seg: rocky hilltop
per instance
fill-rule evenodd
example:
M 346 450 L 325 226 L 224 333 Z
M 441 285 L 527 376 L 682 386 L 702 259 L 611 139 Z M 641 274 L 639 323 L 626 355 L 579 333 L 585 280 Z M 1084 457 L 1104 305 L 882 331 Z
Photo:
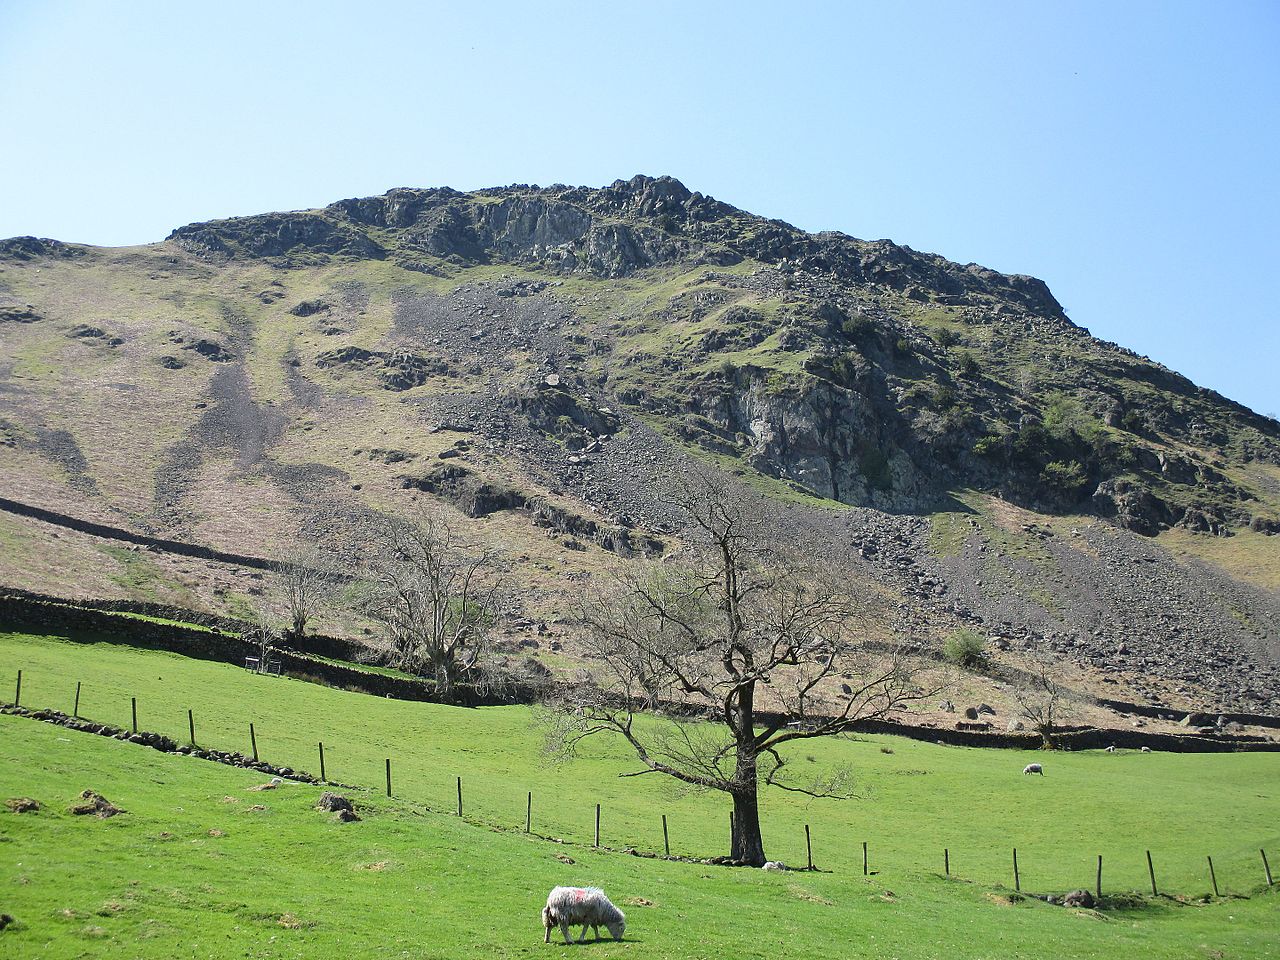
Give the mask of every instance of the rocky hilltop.
M 711 292 L 663 304 L 648 315 L 656 334 L 679 323 L 703 328 L 696 339 L 685 338 L 678 357 L 666 351 L 632 359 L 611 373 L 622 399 L 665 416 L 684 417 L 681 429 L 693 441 L 840 502 L 919 511 L 957 484 L 992 490 L 1039 508 L 1092 509 L 1144 534 L 1175 524 L 1219 532 L 1244 522 L 1275 530 L 1273 515 L 1251 511 L 1248 494 L 1220 471 L 1227 459 L 1280 463 L 1280 425 L 1121 347 L 1095 340 L 1069 320 L 1042 280 L 958 264 L 886 241 L 867 242 L 836 233 L 808 234 L 778 220 L 765 220 L 688 189 L 672 178 L 635 177 L 603 189 L 515 186 L 466 194 L 451 190 L 393 190 L 380 197 L 340 201 L 320 211 L 267 215 L 181 227 L 168 238 L 206 259 L 269 258 L 283 266 L 313 265 L 325 258 L 386 259 L 409 270 L 431 270 L 435 259 L 462 266 L 502 263 L 560 276 L 618 279 L 649 268 L 760 265 L 759 273 L 714 279 L 737 294 Z M 668 369 L 681 381 L 659 396 L 647 390 L 651 377 L 669 381 Z M 1218 457 L 1198 458 L 1179 446 L 1218 448 Z M 792 360 L 801 368 L 777 378 Z
M 571 627 L 549 648 L 568 591 L 629 557 L 662 553 L 680 534 L 654 482 L 692 456 L 717 463 L 773 497 L 791 532 L 877 589 L 881 630 L 931 643 L 961 624 L 981 629 L 1010 658 L 1045 650 L 1130 696 L 1216 708 L 1279 708 L 1280 425 L 1073 323 L 1042 281 L 837 233 L 812 234 L 750 214 L 665 178 L 636 177 L 604 188 L 517 185 L 483 190 L 404 189 L 309 210 L 190 224 L 150 247 L 105 250 L 24 237 L 0 242 L 0 444 L 6 497 L 138 531 L 270 554 L 296 529 L 357 552 L 361 519 L 444 498 L 520 556 L 529 592 L 529 650 L 556 656 L 572 647 Z M 73 586 L 105 548 L 79 542 L 54 548 L 14 526 L 34 567 L 0 571 L 18 586 Z M 196 585 L 193 571 L 164 571 L 165 592 L 220 609 L 252 603 L 256 584 L 229 578 L 214 588 Z M 111 583 L 133 583 L 128 557 Z

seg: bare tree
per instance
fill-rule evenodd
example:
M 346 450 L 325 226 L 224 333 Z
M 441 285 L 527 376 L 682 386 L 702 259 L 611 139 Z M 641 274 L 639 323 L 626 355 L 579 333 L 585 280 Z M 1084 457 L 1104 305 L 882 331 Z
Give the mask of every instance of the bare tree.
M 260 607 L 254 611 L 253 618 L 243 636 L 255 648 L 258 658 L 258 672 L 266 672 L 271 654 L 276 648 L 282 639 L 279 623 L 266 608 Z
M 1042 738 L 1044 747 L 1051 750 L 1054 746 L 1053 735 L 1056 728 L 1062 721 L 1069 719 L 1076 714 L 1076 704 L 1072 693 L 1057 680 L 1047 662 L 1039 661 L 1027 679 L 1015 685 L 1011 691 L 1018 708 L 1019 715 L 1030 723 Z
M 914 685 L 912 673 L 899 655 L 872 655 L 858 635 L 865 606 L 849 596 L 846 583 L 776 547 L 779 537 L 762 502 L 710 470 L 694 469 L 680 485 L 676 498 L 686 515 L 688 548 L 681 560 L 634 568 L 620 576 L 614 589 L 582 600 L 580 613 L 593 653 L 603 665 L 604 682 L 589 678 L 563 690 L 546 714 L 549 750 L 568 756 L 582 739 L 602 732 L 622 735 L 644 767 L 626 776 L 657 772 L 697 788 L 727 792 L 733 800 L 731 858 L 756 866 L 765 862 L 758 808 L 760 786 L 770 785 L 815 796 L 836 795 L 838 783 L 797 784 L 783 775 L 788 763 L 782 747 L 794 741 L 849 733 L 860 720 L 883 716 L 896 707 L 931 694 Z M 662 722 L 636 722 L 642 711 L 670 711 Z
M 490 651 L 490 633 L 500 613 L 503 582 L 496 552 L 470 543 L 439 513 L 425 513 L 413 521 L 389 520 L 383 525 L 365 572 L 366 585 L 360 601 L 364 611 L 383 626 L 398 666 L 408 671 L 433 677 L 441 694 L 450 692 L 463 679 L 481 674 L 480 668 Z
M 302 638 L 307 625 L 322 611 L 337 580 L 330 559 L 314 546 L 295 543 L 282 558 L 272 564 L 275 589 L 289 616 L 288 637 Z

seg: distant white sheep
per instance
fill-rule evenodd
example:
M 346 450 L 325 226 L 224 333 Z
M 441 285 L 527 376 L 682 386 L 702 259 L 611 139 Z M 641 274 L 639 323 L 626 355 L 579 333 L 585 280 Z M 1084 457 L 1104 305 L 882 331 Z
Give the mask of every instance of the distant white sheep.
M 583 929 L 578 942 L 585 942 L 587 926 L 592 927 L 598 940 L 600 926 L 604 925 L 615 940 L 621 940 L 625 929 L 625 914 L 609 901 L 603 890 L 592 887 L 585 888 L 556 886 L 549 894 L 541 915 L 545 933 L 544 942 L 549 943 L 552 927 L 559 925 L 566 944 L 573 942 L 569 926 L 581 925 Z
M 1105 748 L 1105 752 L 1114 754 L 1116 751 L 1116 747 L 1113 745 L 1111 745 Z
M 1145 753 L 1150 753 L 1151 751 L 1150 747 L 1146 746 L 1142 746 L 1140 752 Z
M 1034 774 L 1038 774 L 1043 776 L 1043 769 L 1041 763 L 1031 763 L 1026 766 L 1023 771 L 1023 775 Z

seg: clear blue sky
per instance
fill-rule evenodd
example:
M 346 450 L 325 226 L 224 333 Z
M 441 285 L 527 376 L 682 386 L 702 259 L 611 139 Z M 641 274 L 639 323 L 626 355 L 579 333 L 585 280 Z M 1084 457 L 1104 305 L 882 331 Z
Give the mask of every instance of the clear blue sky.
M 0 1 L 0 236 L 30 234 L 108 245 L 155 241 L 186 221 L 316 205 L 404 185 L 474 187 L 520 182 L 600 185 L 639 172 L 670 175 L 730 203 L 810 229 L 836 229 L 1045 279 L 1076 321 L 1265 413 L 1280 414 L 1276 283 L 1280 280 L 1280 2 L 760 3 L 233 3 Z

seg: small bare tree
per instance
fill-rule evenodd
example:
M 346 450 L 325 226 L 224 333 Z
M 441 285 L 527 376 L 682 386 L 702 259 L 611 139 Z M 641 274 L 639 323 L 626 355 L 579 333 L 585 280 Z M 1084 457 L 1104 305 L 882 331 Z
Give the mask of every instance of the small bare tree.
M 491 650 L 490 633 L 500 613 L 503 583 L 496 552 L 473 545 L 439 513 L 425 513 L 413 521 L 389 520 L 383 525 L 365 572 L 366 585 L 361 598 L 362 609 L 383 627 L 399 668 L 434 678 L 441 693 L 451 692 L 462 679 L 479 675 L 479 668 Z
M 265 607 L 256 609 L 249 626 L 243 636 L 255 649 L 258 659 L 258 672 L 267 671 L 271 653 L 277 648 L 282 638 L 279 623 Z
M 1075 715 L 1076 705 L 1073 694 L 1057 680 L 1047 662 L 1038 661 L 1029 677 L 1013 687 L 1012 692 L 1020 716 L 1031 724 L 1042 738 L 1044 748 L 1053 749 L 1053 734 L 1059 724 Z
M 770 785 L 815 796 L 835 796 L 839 783 L 796 784 L 783 775 L 788 763 L 782 748 L 793 741 L 846 734 L 861 720 L 885 715 L 904 704 L 932 694 L 914 685 L 912 672 L 900 656 L 871 654 L 860 636 L 865 606 L 849 596 L 846 582 L 777 547 L 778 533 L 763 502 L 711 470 L 695 469 L 678 486 L 676 498 L 685 513 L 688 550 L 680 560 L 634 568 L 620 576 L 613 590 L 582 598 L 580 613 L 593 654 L 603 664 L 604 682 L 589 678 L 561 691 L 546 713 L 549 751 L 568 756 L 582 739 L 601 733 L 619 734 L 633 749 L 643 768 L 630 775 L 658 772 L 696 788 L 724 791 L 733 800 L 731 858 L 757 866 L 765 862 L 758 807 L 759 788 Z M 669 712 L 661 722 L 636 722 L 643 711 Z
M 301 638 L 307 626 L 324 608 L 336 581 L 331 561 L 314 546 L 294 543 L 281 559 L 272 563 L 274 587 L 289 616 L 288 637 Z

